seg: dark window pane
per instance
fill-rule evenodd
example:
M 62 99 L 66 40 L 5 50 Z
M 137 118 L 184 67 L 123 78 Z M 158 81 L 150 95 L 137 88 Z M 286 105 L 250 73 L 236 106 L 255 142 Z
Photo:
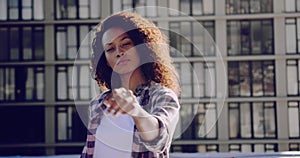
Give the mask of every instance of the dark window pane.
M 252 65 L 252 82 L 253 96 L 263 96 L 263 82 L 262 84 L 263 75 L 261 62 L 253 62 Z
M 0 54 L 0 60 L 3 61 L 8 61 L 9 59 L 9 55 L 8 42 L 7 38 L 8 40 L 8 29 L 6 28 L 0 28 L 0 49 L 1 47 Z
M 273 47 L 273 22 L 270 20 L 249 20 L 247 21 L 228 21 L 227 26 L 227 51 L 228 55 L 251 55 L 270 54 L 274 54 Z
M 273 12 L 273 0 L 226 0 L 226 14 L 242 14 L 265 13 L 269 13 Z
M 45 124 L 44 126 L 45 120 L 44 111 L 45 111 L 44 107 L 40 106 L 1 106 L 0 109 L 0 123 L 2 127 L 3 125 L 3 129 L 7 129 L 1 131 L 0 140 L 1 144 L 18 143 L 40 143 L 45 141 Z
M 235 76 L 239 78 L 240 90 L 240 95 L 243 96 L 251 96 L 250 83 L 251 85 L 250 77 L 249 62 L 239 62 L 239 76 Z
M 19 28 L 11 28 L 10 31 L 10 59 L 13 60 L 20 60 L 20 57 L 19 52 L 20 54 L 19 47 L 20 49 L 19 44 Z
M 5 156 L 14 157 L 17 155 L 36 156 L 38 155 L 41 156 L 46 155 L 46 152 L 45 147 L 17 147 L 9 148 L 3 147 L 5 148 L 0 148 L 0 150 L 1 156 Z
M 44 60 L 44 28 L 41 26 L 26 26 L 22 27 L 13 26 L 9 27 L 0 27 L 0 36 L 1 34 L 0 41 L 1 50 L 0 60 L 3 61 L 39 61 Z
M 35 57 L 34 55 L 35 60 L 44 60 L 44 53 L 45 55 L 44 50 L 44 29 L 42 28 L 36 28 L 35 31 L 33 39 L 34 39 L 34 53 Z
M 25 60 L 29 60 L 33 58 L 32 51 L 32 41 L 31 39 L 32 35 L 32 31 L 30 27 L 24 27 L 23 30 L 23 37 L 22 35 L 23 39 L 22 41 L 23 43 L 23 59 Z
M 275 65 L 273 61 L 240 61 L 238 62 L 229 62 L 228 65 L 229 90 L 229 96 L 265 96 L 274 96 L 275 94 L 275 76 L 274 72 L 275 68 Z M 236 70 L 239 69 L 239 71 Z

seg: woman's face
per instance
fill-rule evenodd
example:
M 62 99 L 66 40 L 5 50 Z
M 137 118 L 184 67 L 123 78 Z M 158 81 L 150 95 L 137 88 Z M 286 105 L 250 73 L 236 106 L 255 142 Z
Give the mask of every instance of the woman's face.
M 140 59 L 138 53 L 132 40 L 126 33 L 123 29 L 119 28 L 111 28 L 104 32 L 102 39 L 102 42 L 108 64 L 114 71 L 121 75 L 130 73 L 140 66 Z

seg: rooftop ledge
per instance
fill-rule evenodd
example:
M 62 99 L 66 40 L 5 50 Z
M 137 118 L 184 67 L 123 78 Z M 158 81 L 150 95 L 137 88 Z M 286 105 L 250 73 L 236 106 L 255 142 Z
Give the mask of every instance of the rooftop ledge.
M 254 158 L 279 158 L 296 157 L 300 157 L 300 151 L 286 151 L 288 152 L 284 152 L 264 153 L 170 153 L 170 158 L 245 158 L 249 157 Z M 78 158 L 81 156 L 77 155 L 58 155 L 54 156 L 5 156 L 7 157 L 0 156 L 0 158 Z

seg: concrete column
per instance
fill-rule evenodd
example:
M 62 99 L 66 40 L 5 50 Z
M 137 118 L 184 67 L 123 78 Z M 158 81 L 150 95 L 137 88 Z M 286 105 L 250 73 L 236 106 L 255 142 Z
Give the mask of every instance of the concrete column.
M 286 83 L 286 75 L 287 77 L 286 70 L 286 61 L 285 57 L 284 57 L 286 53 L 285 46 L 285 18 L 280 16 L 281 17 L 275 17 L 274 20 L 274 41 L 275 57 L 276 55 L 275 62 L 276 86 L 276 89 L 277 97 L 281 98 L 285 98 L 284 99 L 278 100 L 276 101 L 277 119 L 277 125 L 278 139 L 282 139 L 286 140 L 289 139 L 288 132 L 289 134 L 288 128 L 289 130 L 288 123 L 288 111 L 286 95 L 287 94 Z M 284 10 L 284 0 L 274 0 L 274 12 L 277 13 L 282 13 Z M 288 151 L 289 147 L 288 148 L 288 143 L 279 143 L 278 146 L 278 150 L 281 151 Z
M 55 113 L 54 106 L 47 106 L 53 104 L 55 101 L 55 66 L 47 63 L 52 63 L 55 59 L 55 47 L 54 40 L 55 42 L 54 36 L 55 32 L 54 31 L 54 25 L 52 24 L 46 24 L 44 30 L 45 28 L 45 34 L 44 32 L 45 38 L 45 63 L 46 61 L 45 70 L 45 103 L 46 101 L 45 108 L 45 143 L 47 144 L 51 144 L 55 143 Z M 54 10 L 54 2 L 52 1 L 44 1 L 45 5 L 45 21 L 53 21 L 55 17 Z M 51 148 L 46 148 L 46 155 L 53 155 L 55 154 L 55 150 L 52 146 Z
M 229 140 L 229 133 L 228 126 L 229 128 L 228 115 L 228 106 L 226 101 L 225 103 L 225 99 L 227 96 L 227 87 L 228 83 L 227 78 L 227 61 L 222 58 L 227 56 L 227 51 L 226 28 L 226 20 L 222 19 L 216 19 L 215 24 L 215 33 L 216 37 L 215 37 L 218 50 L 216 54 L 217 59 L 216 62 L 216 82 L 217 86 L 218 110 L 218 116 L 219 114 L 218 123 L 218 140 L 225 141 Z M 221 1 L 218 0 L 218 4 L 216 4 L 216 14 L 220 15 L 224 15 L 225 13 L 225 0 L 221 0 Z M 228 144 L 220 144 L 219 147 L 219 152 L 228 152 Z
M 112 8 L 111 4 L 112 6 L 112 1 L 108 0 L 102 0 L 101 3 L 101 8 L 100 6 L 101 10 L 101 19 L 103 19 L 111 15 L 112 13 L 111 8 L 112 10 Z
M 225 10 L 226 6 L 225 5 L 225 0 L 214 0 L 215 2 L 215 15 L 226 15 Z
M 273 0 L 273 3 L 274 13 L 283 13 L 285 8 L 285 0 Z

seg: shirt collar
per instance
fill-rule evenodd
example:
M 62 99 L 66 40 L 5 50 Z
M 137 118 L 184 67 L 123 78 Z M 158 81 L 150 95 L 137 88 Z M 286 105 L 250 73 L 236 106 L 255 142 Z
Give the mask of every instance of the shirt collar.
M 146 82 L 148 83 L 144 83 L 138 86 L 135 90 L 134 94 L 137 96 L 141 96 L 142 92 L 150 88 L 151 82 Z

